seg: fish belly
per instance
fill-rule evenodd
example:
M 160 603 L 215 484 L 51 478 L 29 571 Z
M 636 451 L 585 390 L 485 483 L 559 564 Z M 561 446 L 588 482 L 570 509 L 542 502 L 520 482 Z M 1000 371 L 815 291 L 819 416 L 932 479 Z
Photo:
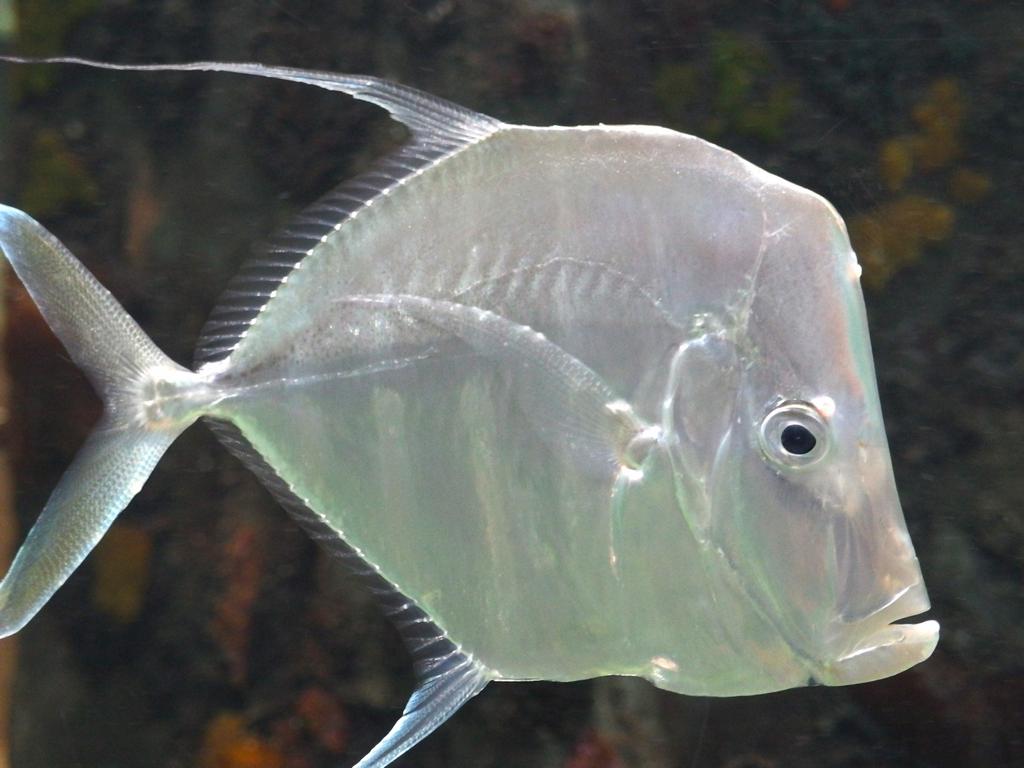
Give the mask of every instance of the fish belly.
M 503 378 L 487 362 L 467 357 L 454 367 L 449 359 L 421 361 L 394 371 L 268 385 L 233 401 L 225 413 L 297 496 L 405 596 L 415 601 L 452 639 L 503 678 L 569 679 L 629 671 L 622 588 L 610 568 L 609 484 L 579 471 L 559 452 L 530 433 Z

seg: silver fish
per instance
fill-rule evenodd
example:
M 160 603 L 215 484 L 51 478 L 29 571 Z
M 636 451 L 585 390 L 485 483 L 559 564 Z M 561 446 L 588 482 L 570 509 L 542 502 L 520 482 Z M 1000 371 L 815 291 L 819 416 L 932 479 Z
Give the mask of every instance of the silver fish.
M 876 388 L 857 262 L 841 219 L 827 201 L 699 138 L 651 126 L 530 127 L 510 125 L 407 87 L 370 77 L 231 63 L 125 66 L 65 59 L 109 68 L 235 72 L 311 84 L 379 105 L 410 129 L 412 140 L 375 169 L 322 198 L 269 244 L 266 258 L 243 269 L 212 314 L 199 341 L 194 372 L 169 360 L 62 244 L 25 213 L 0 205 L 0 246 L 47 320 L 104 400 L 105 416 L 60 482 L 0 585 L 0 633 L 10 635 L 25 624 L 74 570 L 140 488 L 171 441 L 201 416 L 311 534 L 366 576 L 411 651 L 419 684 L 397 724 L 357 767 L 381 768 L 422 739 L 491 681 L 639 675 L 672 692 L 719 696 L 759 693 L 814 683 L 841 685 L 891 676 L 929 657 L 938 639 L 938 623 L 895 624 L 930 607 L 898 501 Z

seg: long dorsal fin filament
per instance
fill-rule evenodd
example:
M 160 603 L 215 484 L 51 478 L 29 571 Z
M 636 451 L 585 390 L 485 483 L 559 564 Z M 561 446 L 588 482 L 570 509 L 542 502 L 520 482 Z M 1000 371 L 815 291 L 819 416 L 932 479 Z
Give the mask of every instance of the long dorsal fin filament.
M 72 64 L 110 70 L 131 71 L 199 71 L 241 74 L 311 85 L 328 90 L 342 92 L 386 109 L 394 119 L 406 125 L 416 137 L 435 141 L 470 140 L 482 138 L 503 125 L 500 121 L 417 89 L 372 76 L 340 74 L 331 72 L 240 62 L 199 61 L 165 64 L 129 64 L 105 62 L 76 57 L 31 58 L 0 56 L 0 60 L 28 64 Z

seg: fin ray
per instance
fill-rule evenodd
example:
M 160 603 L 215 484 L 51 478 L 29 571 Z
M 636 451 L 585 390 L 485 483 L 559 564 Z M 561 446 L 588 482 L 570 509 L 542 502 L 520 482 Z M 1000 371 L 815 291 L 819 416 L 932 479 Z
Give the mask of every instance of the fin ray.
M 428 141 L 446 145 L 456 139 L 460 143 L 482 138 L 503 125 L 500 121 L 417 89 L 372 76 L 339 74 L 330 72 L 266 65 L 256 63 L 203 61 L 168 64 L 121 64 L 71 57 L 30 58 L 2 56 L 0 60 L 30 64 L 73 64 L 111 70 L 132 71 L 203 71 L 242 74 L 311 85 L 333 91 L 339 91 L 386 109 L 394 119 L 406 125 L 414 135 Z
M 136 373 L 149 366 L 166 364 L 174 366 L 126 313 L 112 296 L 57 238 L 22 211 L 0 204 L 0 247 L 49 326 L 62 342 L 75 364 L 84 371 L 101 396 L 113 397 L 119 394 L 113 390 L 125 381 L 124 370 L 128 366 Z
M 467 701 L 482 690 L 492 677 L 485 667 L 466 653 L 411 599 L 405 595 L 341 537 L 340 533 L 329 525 L 321 515 L 307 505 L 254 447 L 236 426 L 228 422 L 210 418 L 207 422 L 219 440 L 251 470 L 276 499 L 312 538 L 337 557 L 368 586 L 384 613 L 399 632 L 412 657 L 417 686 L 402 715 L 391 730 L 374 749 L 357 764 L 356 768 L 382 768 L 430 734 Z
M 0 636 L 11 635 L 31 619 L 85 558 L 121 511 L 137 493 L 168 446 L 195 418 L 189 414 L 152 424 L 145 415 L 143 386 L 166 378 L 184 386 L 196 376 L 167 359 L 110 294 L 56 238 L 25 213 L 0 204 L 0 248 L 75 363 L 82 368 L 105 403 L 105 415 L 62 478 L 17 553 L 0 586 Z
M 343 183 L 306 209 L 281 230 L 270 237 L 260 253 L 244 265 L 229 283 L 202 330 L 195 354 L 195 364 L 216 362 L 229 356 L 243 339 L 253 321 L 260 313 L 286 278 L 321 242 L 324 237 L 339 228 L 379 196 L 430 166 L 439 162 L 476 140 L 475 137 L 425 143 L 415 136 L 413 142 L 401 147 L 363 174 Z
M 402 158 L 418 144 L 414 143 L 400 148 L 388 158 L 381 161 L 379 169 L 372 169 L 365 174 L 344 182 L 301 213 L 280 231 L 271 236 L 259 254 L 247 262 L 230 281 L 203 328 L 195 352 L 196 365 L 215 362 L 229 356 L 245 335 L 254 320 L 273 297 L 274 293 L 284 280 L 321 241 L 323 237 L 338 228 L 385 190 L 430 164 L 439 161 L 448 152 L 429 152 L 426 160 L 419 160 L 413 172 L 394 165 L 395 159 Z M 374 174 L 378 181 L 366 182 L 368 174 Z M 454 146 L 448 151 L 456 151 L 459 146 Z
M 484 668 L 469 656 L 461 655 L 457 662 L 438 672 L 419 686 L 410 699 L 402 715 L 389 732 L 354 768 L 382 768 L 410 749 L 429 735 L 452 716 L 465 703 L 484 689 L 490 680 Z
M 140 489 L 168 447 L 180 433 L 181 429 L 156 431 L 139 428 L 118 429 L 106 421 L 97 427 L 61 479 L 20 548 L 0 586 L 0 638 L 12 634 L 25 625 L 67 579 L 95 546 L 119 514 Z

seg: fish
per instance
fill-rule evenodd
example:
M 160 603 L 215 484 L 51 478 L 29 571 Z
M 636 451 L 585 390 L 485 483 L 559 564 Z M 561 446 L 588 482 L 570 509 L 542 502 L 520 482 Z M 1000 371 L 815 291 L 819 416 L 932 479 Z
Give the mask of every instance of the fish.
M 875 377 L 858 263 L 841 216 L 825 199 L 700 138 L 653 125 L 538 127 L 510 124 L 386 79 L 247 63 L 117 64 L 59 57 L 41 61 L 121 70 L 226 72 L 309 84 L 377 105 L 408 129 L 410 140 L 372 169 L 331 191 L 269 240 L 263 256 L 246 265 L 227 287 L 200 335 L 192 368 L 171 361 L 63 244 L 24 211 L 0 205 L 0 248 L 46 320 L 103 400 L 105 413 L 56 487 L 0 584 L 0 636 L 18 632 L 75 570 L 142 486 L 176 436 L 202 419 L 308 533 L 362 577 L 408 647 L 418 684 L 401 716 L 356 768 L 382 768 L 422 740 L 491 682 L 637 676 L 673 693 L 712 696 L 749 695 L 814 684 L 843 685 L 887 678 L 929 658 L 939 638 L 938 621 L 903 622 L 930 609 L 927 591 L 898 498 Z

